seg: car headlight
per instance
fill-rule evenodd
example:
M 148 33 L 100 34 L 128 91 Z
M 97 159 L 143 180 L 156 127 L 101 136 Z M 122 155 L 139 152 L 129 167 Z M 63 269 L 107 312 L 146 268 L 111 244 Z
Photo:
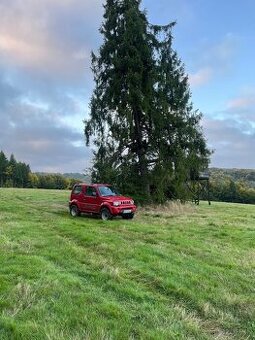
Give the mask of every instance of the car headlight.
M 130 200 L 130 202 L 133 206 L 134 204 L 134 200 Z
M 119 201 L 114 201 L 113 204 L 113 206 L 120 206 L 121 204 L 121 202 Z

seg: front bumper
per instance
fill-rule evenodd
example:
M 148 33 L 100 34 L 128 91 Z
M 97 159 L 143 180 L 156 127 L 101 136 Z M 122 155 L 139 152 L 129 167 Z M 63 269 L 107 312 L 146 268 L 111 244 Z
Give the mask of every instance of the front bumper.
M 111 211 L 112 215 L 116 216 L 121 215 L 121 216 L 125 214 L 134 214 L 136 211 L 137 207 L 133 205 L 124 205 L 126 206 L 121 205 L 116 207 L 114 206 L 111 207 Z

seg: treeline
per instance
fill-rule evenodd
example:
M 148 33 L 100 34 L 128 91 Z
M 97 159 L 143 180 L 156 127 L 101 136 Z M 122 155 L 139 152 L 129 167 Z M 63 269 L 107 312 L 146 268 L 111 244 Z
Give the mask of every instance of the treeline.
M 29 182 L 29 174 L 31 173 L 29 165 L 21 162 L 17 162 L 13 154 L 11 155 L 9 161 L 2 150 L 0 153 L 0 186 L 3 187 L 27 187 Z
M 2 150 L 0 153 L 0 187 L 6 187 L 29 188 L 52 189 L 68 189 L 72 188 L 75 183 L 80 182 L 80 179 L 71 178 L 67 178 L 60 174 L 46 174 L 32 173 L 29 165 L 22 162 L 16 160 L 12 153 L 9 160 Z
M 218 201 L 251 204 L 255 204 L 255 170 L 241 169 L 225 169 L 212 168 L 210 171 L 210 185 L 211 199 L 214 201 Z
M 81 181 L 79 179 L 67 178 L 60 174 L 44 174 L 30 173 L 29 176 L 30 179 L 28 188 L 49 189 L 56 189 L 60 190 L 71 189 L 74 185 L 76 183 Z
M 62 190 L 67 189 L 71 189 L 75 183 L 83 181 L 90 182 L 90 177 L 85 177 L 81 174 L 68 174 L 32 173 L 28 164 L 16 160 L 13 154 L 8 159 L 2 150 L 0 153 L 0 187 L 34 188 L 43 189 L 57 189 Z M 241 169 L 227 169 L 211 168 L 209 172 L 210 174 L 210 197 L 212 201 L 216 201 L 251 204 L 255 204 L 255 170 Z M 169 198 L 174 198 L 173 193 L 173 187 L 170 191 Z M 186 196 L 185 191 L 183 191 L 183 199 L 189 199 Z M 206 193 L 202 198 L 207 199 Z M 75 175 L 76 178 L 71 178 L 71 175 Z

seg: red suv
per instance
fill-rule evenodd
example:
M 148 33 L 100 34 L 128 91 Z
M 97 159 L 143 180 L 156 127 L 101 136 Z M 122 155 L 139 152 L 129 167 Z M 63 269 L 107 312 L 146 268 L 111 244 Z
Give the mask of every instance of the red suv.
M 125 219 L 132 219 L 136 210 L 136 207 L 133 200 L 130 198 L 125 197 L 118 193 L 111 185 L 103 184 L 95 184 L 91 185 L 80 183 L 82 184 L 77 184 L 73 187 L 69 203 L 70 212 L 71 216 L 75 217 L 80 215 L 80 213 L 89 213 L 96 214 L 100 215 L 103 220 L 107 220 L 110 219 L 114 216 L 121 216 Z

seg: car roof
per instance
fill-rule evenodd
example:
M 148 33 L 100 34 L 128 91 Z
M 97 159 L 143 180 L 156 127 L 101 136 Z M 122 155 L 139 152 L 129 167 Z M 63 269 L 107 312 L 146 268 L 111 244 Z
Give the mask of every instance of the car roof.
M 88 186 L 96 187 L 103 186 L 111 186 L 108 184 L 95 184 L 81 183 L 77 183 L 74 185 Z

